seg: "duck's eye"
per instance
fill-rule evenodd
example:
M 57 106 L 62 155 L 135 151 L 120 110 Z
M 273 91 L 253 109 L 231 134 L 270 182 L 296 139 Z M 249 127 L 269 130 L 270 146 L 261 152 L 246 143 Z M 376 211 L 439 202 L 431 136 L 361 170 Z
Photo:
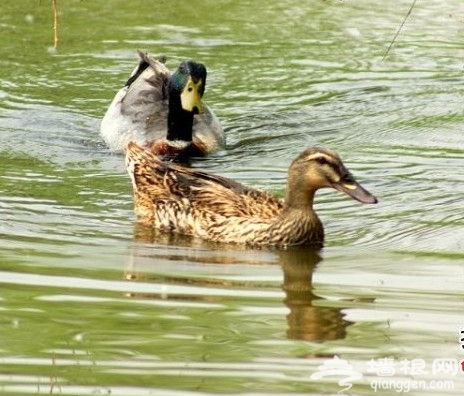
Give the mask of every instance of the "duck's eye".
M 192 92 L 193 91 L 193 87 L 191 86 L 188 87 L 188 92 Z
M 323 165 L 327 164 L 327 160 L 326 158 L 321 156 L 322 157 L 318 157 L 315 159 L 318 164 Z

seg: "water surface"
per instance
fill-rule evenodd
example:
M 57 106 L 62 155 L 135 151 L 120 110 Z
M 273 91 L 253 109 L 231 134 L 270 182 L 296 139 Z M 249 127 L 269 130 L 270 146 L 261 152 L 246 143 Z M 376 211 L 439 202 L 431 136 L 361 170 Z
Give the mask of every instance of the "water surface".
M 464 223 L 463 218 L 464 140 L 462 129 L 464 3 L 459 0 L 418 2 L 386 61 L 381 59 L 412 2 L 334 1 L 206 1 L 154 2 L 114 0 L 110 2 L 59 1 L 59 49 L 54 52 L 51 2 L 3 2 L 1 7 L 0 88 L 0 284 L 0 390 L 5 394 L 133 395 L 288 394 L 337 394 L 341 376 L 311 377 L 326 360 L 346 359 L 362 376 L 346 394 L 373 395 L 372 382 L 387 378 L 369 370 L 368 361 L 386 358 L 394 359 L 396 384 L 416 380 L 452 381 L 453 389 L 416 389 L 407 393 L 439 395 L 462 394 L 463 372 L 432 372 L 436 359 L 464 359 L 458 333 L 464 326 Z M 283 195 L 288 164 L 306 146 L 317 144 L 337 150 L 350 170 L 381 202 L 374 206 L 361 205 L 331 190 L 318 193 L 316 207 L 326 227 L 327 246 L 318 252 L 303 248 L 280 252 L 227 247 L 180 236 L 166 235 L 138 226 L 132 210 L 131 185 L 121 156 L 108 151 L 99 137 L 99 123 L 111 99 L 134 67 L 138 48 L 167 56 L 170 69 L 188 57 L 205 63 L 209 74 L 205 97 L 224 125 L 227 135 L 227 148 L 194 165 Z M 401 371 L 401 360 L 421 360 L 429 374 L 410 375 Z M 377 393 L 398 394 L 394 389 L 377 389 Z

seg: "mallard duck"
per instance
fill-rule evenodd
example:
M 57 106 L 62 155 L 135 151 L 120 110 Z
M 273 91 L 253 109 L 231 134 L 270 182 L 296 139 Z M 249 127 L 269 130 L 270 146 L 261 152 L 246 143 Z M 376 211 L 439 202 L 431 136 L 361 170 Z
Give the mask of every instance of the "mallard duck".
M 111 150 L 122 152 L 130 141 L 135 141 L 150 148 L 155 154 L 168 157 L 180 154 L 186 157 L 195 156 L 202 156 L 219 148 L 224 145 L 224 136 L 222 127 L 213 112 L 201 101 L 205 88 L 207 71 L 204 65 L 191 61 L 183 61 L 172 76 L 165 65 L 166 58 L 156 59 L 146 53 L 139 52 L 140 61 L 123 88 L 117 93 L 101 122 L 101 135 Z
M 376 203 L 377 199 L 357 182 L 334 151 L 322 148 L 311 147 L 303 151 L 289 166 L 286 196 L 284 201 L 269 193 L 246 186 L 227 178 L 184 167 L 173 163 L 160 161 L 157 157 L 132 141 L 126 149 L 126 167 L 132 181 L 134 192 L 135 212 L 143 223 L 159 229 L 196 236 L 207 240 L 224 243 L 236 243 L 254 246 L 265 245 L 284 247 L 292 245 L 311 245 L 322 246 L 324 239 L 324 231 L 323 226 L 313 208 L 314 195 L 319 188 L 332 187 L 363 203 Z

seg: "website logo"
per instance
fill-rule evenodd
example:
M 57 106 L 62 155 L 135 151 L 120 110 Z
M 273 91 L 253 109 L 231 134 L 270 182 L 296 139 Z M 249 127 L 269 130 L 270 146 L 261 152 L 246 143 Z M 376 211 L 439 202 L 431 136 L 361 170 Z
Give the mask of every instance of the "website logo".
M 348 363 L 348 361 L 340 359 L 339 357 L 335 355 L 332 360 L 326 360 L 322 366 L 318 366 L 319 372 L 313 373 L 310 378 L 313 379 L 320 379 L 327 376 L 339 376 L 346 377 L 338 381 L 339 386 L 346 387 L 337 393 L 342 393 L 348 390 L 353 386 L 352 381 L 361 379 L 363 376 L 363 374 L 359 372 L 353 370 L 353 366 Z

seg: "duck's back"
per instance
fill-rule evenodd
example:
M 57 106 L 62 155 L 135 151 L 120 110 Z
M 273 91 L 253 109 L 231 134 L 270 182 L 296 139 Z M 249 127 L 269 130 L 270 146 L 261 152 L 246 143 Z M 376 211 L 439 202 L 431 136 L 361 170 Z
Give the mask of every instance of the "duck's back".
M 148 58 L 143 58 L 144 54 L 140 54 L 141 58 L 140 64 L 133 71 L 125 86 L 118 91 L 103 118 L 101 124 L 101 135 L 111 150 L 119 151 L 124 149 L 128 142 L 132 140 L 142 144 L 149 140 L 159 139 L 166 136 L 166 123 L 168 111 L 168 105 L 166 92 L 167 82 L 170 75 L 169 71 L 161 61 L 151 58 L 149 65 Z

